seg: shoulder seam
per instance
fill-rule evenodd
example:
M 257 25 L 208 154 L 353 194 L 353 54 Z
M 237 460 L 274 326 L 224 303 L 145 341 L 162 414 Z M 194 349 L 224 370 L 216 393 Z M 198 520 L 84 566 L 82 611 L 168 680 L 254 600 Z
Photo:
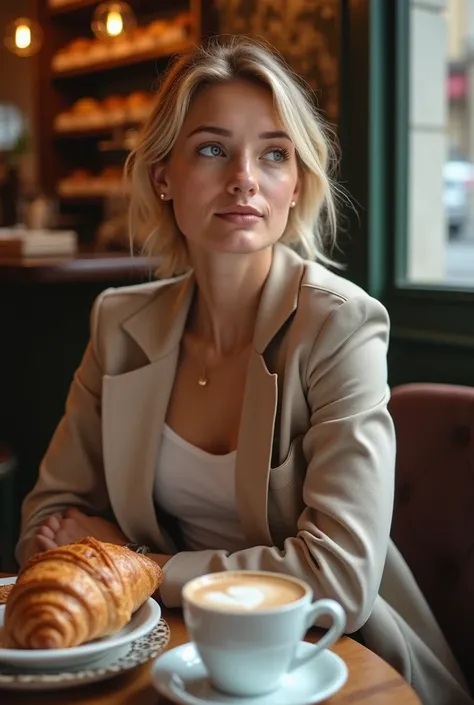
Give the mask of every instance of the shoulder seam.
M 331 289 L 327 287 L 323 287 L 315 284 L 305 282 L 301 284 L 301 288 L 305 288 L 312 289 L 331 294 L 338 298 L 343 302 L 349 301 L 349 298 L 338 292 Z
M 316 346 L 332 318 L 341 311 L 343 306 L 353 304 L 356 300 L 361 300 L 368 304 L 368 301 L 365 301 L 366 297 L 359 295 L 351 299 L 341 297 L 341 302 L 338 308 L 334 308 L 327 316 L 318 333 L 313 343 L 310 355 L 308 357 L 306 372 L 306 380 L 308 380 L 308 374 L 309 362 Z M 352 337 L 357 330 L 364 324 L 361 323 L 352 330 L 349 337 Z M 369 300 L 371 297 L 367 295 Z

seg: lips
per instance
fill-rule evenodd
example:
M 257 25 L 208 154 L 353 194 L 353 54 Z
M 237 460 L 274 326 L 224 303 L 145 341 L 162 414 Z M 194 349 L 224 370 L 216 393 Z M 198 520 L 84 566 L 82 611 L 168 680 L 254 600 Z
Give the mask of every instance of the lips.
M 256 224 L 263 218 L 263 214 L 257 209 L 251 206 L 235 205 L 216 213 L 216 216 L 229 223 L 242 226 L 248 226 Z
M 248 226 L 253 225 L 258 223 L 262 220 L 262 216 L 248 213 L 229 212 L 231 213 L 216 214 L 221 220 L 238 225 L 244 226 L 244 225 Z
M 256 208 L 252 206 L 242 205 L 235 205 L 220 211 L 215 215 L 222 216 L 246 216 L 263 217 L 261 212 Z

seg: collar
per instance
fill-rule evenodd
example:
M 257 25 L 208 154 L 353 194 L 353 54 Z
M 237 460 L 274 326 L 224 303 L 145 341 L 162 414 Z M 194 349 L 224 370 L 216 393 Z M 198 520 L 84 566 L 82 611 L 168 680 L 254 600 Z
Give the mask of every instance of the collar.
M 122 323 L 122 327 L 140 347 L 152 362 L 165 357 L 179 345 L 183 334 L 196 285 L 192 272 L 174 279 L 158 282 L 154 294 L 145 305 Z M 265 283 L 257 313 L 253 344 L 256 352 L 262 355 L 270 342 L 297 308 L 300 288 L 305 266 L 303 259 L 286 245 L 278 244 L 274 246 L 271 268 Z

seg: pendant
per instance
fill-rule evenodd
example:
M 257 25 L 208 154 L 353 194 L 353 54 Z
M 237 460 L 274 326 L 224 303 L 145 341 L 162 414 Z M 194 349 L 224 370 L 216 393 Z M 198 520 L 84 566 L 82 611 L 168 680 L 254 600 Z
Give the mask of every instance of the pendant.
M 198 384 L 202 387 L 203 387 L 207 386 L 208 382 L 208 380 L 206 377 L 202 376 L 198 379 Z

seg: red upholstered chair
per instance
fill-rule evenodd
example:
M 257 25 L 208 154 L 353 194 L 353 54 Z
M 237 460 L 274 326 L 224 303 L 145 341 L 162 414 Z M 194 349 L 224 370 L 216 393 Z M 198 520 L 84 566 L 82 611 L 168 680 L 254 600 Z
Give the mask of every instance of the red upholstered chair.
M 473 690 L 474 688 L 474 388 L 436 384 L 409 384 L 394 388 L 389 408 L 395 423 L 397 443 L 396 495 L 392 537 L 411 569 Z

